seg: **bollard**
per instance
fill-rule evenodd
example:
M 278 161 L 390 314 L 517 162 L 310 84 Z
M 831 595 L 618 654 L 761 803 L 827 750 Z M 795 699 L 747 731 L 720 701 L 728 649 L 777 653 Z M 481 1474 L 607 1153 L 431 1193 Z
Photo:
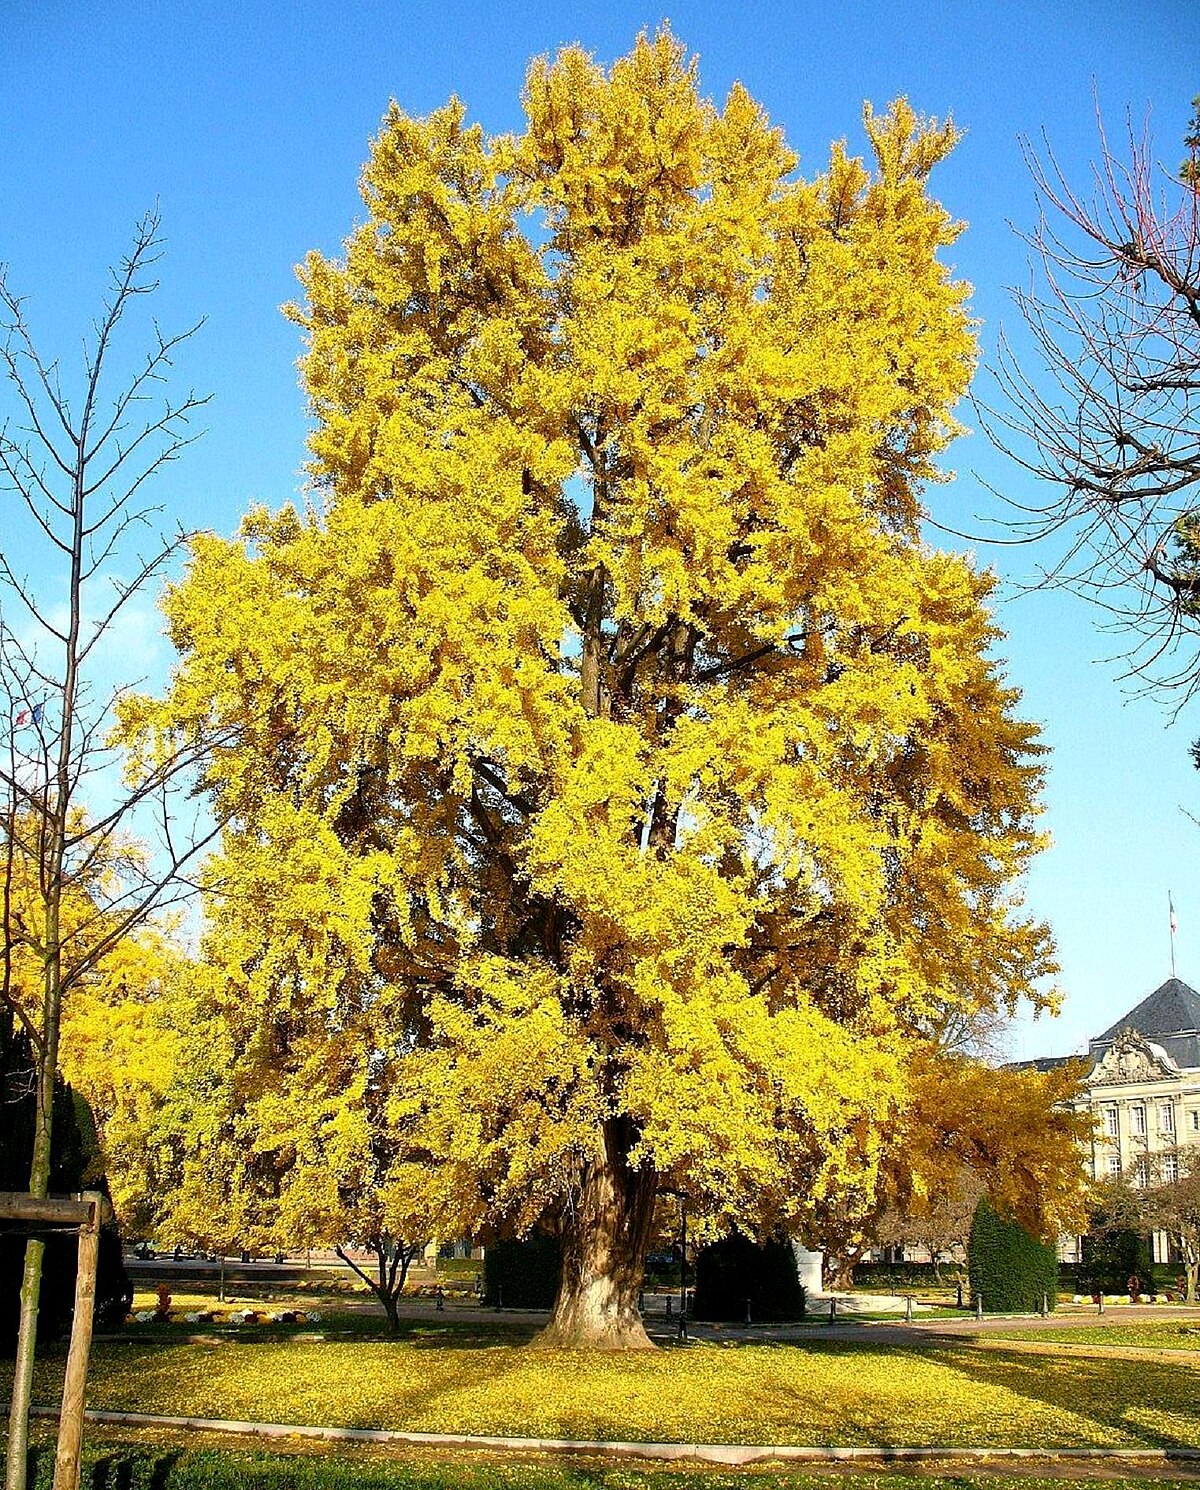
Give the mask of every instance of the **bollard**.
M 982 1293 L 976 1295 L 975 1304 L 976 1319 L 982 1319 L 983 1315 L 983 1306 Z
M 1098 1313 L 1103 1315 L 1104 1309 L 1104 1299 L 1102 1291 L 1097 1297 L 1098 1307 Z
M 1041 1306 L 1041 1317 L 1045 1318 L 1048 1317 L 1048 1295 L 1043 1291 Z
M 913 1316 L 913 1298 L 910 1294 L 906 1296 L 905 1319 L 906 1323 L 911 1323 Z
M 645 1297 L 644 1288 L 640 1288 L 638 1296 L 638 1307 L 639 1313 L 644 1314 L 645 1312 Z
M 963 1299 L 963 1292 L 961 1280 L 957 1285 L 956 1307 L 960 1309 L 964 1308 Z
M 745 1317 L 744 1323 L 746 1328 L 750 1327 L 752 1322 L 751 1313 L 751 1300 L 749 1296 L 746 1298 Z
M 672 1317 L 672 1296 L 668 1293 L 666 1300 L 665 1318 L 669 1321 Z
M 497 1287 L 497 1302 L 496 1306 L 497 1310 L 502 1310 L 504 1306 L 503 1307 L 502 1285 L 498 1284 Z
M 686 1310 L 681 1310 L 679 1317 L 678 1333 L 680 1341 L 686 1343 L 688 1340 L 688 1318 Z
M 836 1321 L 836 1313 L 837 1301 L 835 1296 L 830 1296 L 830 1309 L 829 1318 L 831 1324 Z

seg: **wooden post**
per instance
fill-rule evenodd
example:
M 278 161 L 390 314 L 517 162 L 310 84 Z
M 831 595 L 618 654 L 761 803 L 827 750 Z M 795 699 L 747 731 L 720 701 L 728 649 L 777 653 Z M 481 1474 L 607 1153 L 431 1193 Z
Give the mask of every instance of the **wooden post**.
M 74 1314 L 63 1389 L 53 1485 L 53 1490 L 78 1490 L 84 1418 L 86 1381 L 92 1335 L 100 1232 L 103 1210 L 103 1196 L 97 1192 L 85 1192 L 81 1198 L 88 1206 L 87 1220 L 80 1226 Z
M 42 1225 L 90 1228 L 92 1232 L 90 1274 L 87 1284 L 86 1307 L 81 1309 L 80 1290 L 85 1281 L 85 1246 L 82 1234 L 80 1240 L 80 1268 L 77 1280 L 76 1309 L 68 1366 L 68 1380 L 73 1368 L 79 1375 L 78 1433 L 76 1441 L 74 1478 L 69 1482 L 72 1490 L 77 1490 L 79 1471 L 79 1448 L 82 1430 L 83 1389 L 90 1343 L 98 1249 L 98 1231 L 109 1210 L 107 1201 L 96 1191 L 74 1196 L 35 1196 L 25 1192 L 0 1192 L 0 1222 L 20 1222 Z M 26 1477 L 23 1446 L 27 1441 L 29 1402 L 19 1376 L 15 1381 L 9 1411 L 9 1439 L 6 1484 L 24 1486 Z M 77 1351 L 75 1331 L 80 1329 L 85 1312 L 86 1316 L 86 1339 L 82 1343 L 82 1355 Z M 60 1419 L 60 1457 L 63 1444 Z M 55 1484 L 59 1484 L 57 1460 Z

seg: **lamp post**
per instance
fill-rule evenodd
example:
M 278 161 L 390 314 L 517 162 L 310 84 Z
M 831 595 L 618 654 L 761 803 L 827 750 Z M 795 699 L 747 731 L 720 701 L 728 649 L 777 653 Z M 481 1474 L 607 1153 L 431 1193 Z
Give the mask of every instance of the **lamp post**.
M 680 1315 L 687 1315 L 687 1228 L 686 1201 L 681 1194 L 680 1198 L 681 1210 L 681 1255 L 680 1286 Z

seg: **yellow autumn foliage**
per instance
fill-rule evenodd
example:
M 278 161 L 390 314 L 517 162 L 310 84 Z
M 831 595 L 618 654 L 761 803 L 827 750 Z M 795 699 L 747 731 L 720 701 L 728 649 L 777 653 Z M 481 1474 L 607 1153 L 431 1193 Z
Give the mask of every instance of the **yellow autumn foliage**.
M 180 661 L 167 699 L 126 704 L 125 727 L 144 747 L 216 723 L 223 739 L 207 781 L 228 821 L 209 945 L 235 1050 L 271 1102 L 276 1154 L 302 1100 L 279 1089 L 285 1070 L 334 1115 L 372 1093 L 372 1123 L 398 1187 L 438 1231 L 526 1227 L 550 1215 L 565 1229 L 570 1286 L 602 1312 L 627 1308 L 648 1205 L 664 1185 L 719 1222 L 815 1232 L 830 1208 L 865 1217 L 900 1135 L 935 1123 L 926 1072 L 949 1019 L 1040 1004 L 1053 961 L 1047 930 L 1022 911 L 1018 881 L 1035 849 L 1041 748 L 997 659 L 989 576 L 922 540 L 921 486 L 936 479 L 976 357 L 966 291 L 940 257 L 960 228 L 928 192 L 927 175 L 956 143 L 953 125 L 920 119 L 903 100 L 865 118 L 870 160 L 836 145 L 822 174 L 801 179 L 780 132 L 740 86 L 719 107 L 700 94 L 696 60 L 664 29 L 606 70 L 576 47 L 530 68 L 523 134 L 489 140 L 457 101 L 420 120 L 391 105 L 361 179 L 367 215 L 337 261 L 312 253 L 300 271 L 314 499 L 309 511 L 252 512 L 236 540 L 202 537 L 166 606 Z M 1028 1173 L 1010 1187 L 1015 1208 L 1050 1215 L 1075 1182 L 1062 1155 L 1041 1171 L 1024 1136 Z
M 1195 1400 L 1195 1351 L 1186 1351 L 1123 1359 L 1088 1330 L 1060 1329 L 1071 1350 L 1049 1353 L 1031 1337 L 897 1345 L 806 1339 L 758 1344 L 737 1337 L 696 1342 L 687 1349 L 620 1357 L 524 1351 L 507 1336 L 455 1338 L 449 1331 L 418 1327 L 415 1338 L 401 1343 L 360 1338 L 187 1341 L 131 1339 L 96 1344 L 88 1397 L 101 1410 L 252 1421 L 422 1432 L 641 1442 L 825 1445 L 944 1448 L 1054 1450 L 1200 1448 L 1200 1419 Z M 43 1363 L 38 1400 L 55 1401 L 62 1359 Z M 812 1486 L 790 1467 L 766 1484 Z M 642 1485 L 644 1472 L 625 1464 L 616 1483 Z M 679 1484 L 712 1486 L 693 1465 Z M 724 1472 L 720 1484 L 742 1483 L 743 1469 Z M 993 1476 L 976 1481 L 963 1474 L 955 1482 L 996 1484 Z M 490 1485 L 502 1471 L 487 1460 Z M 463 1463 L 446 1461 L 461 1480 Z M 761 1484 L 761 1467 L 747 1482 Z

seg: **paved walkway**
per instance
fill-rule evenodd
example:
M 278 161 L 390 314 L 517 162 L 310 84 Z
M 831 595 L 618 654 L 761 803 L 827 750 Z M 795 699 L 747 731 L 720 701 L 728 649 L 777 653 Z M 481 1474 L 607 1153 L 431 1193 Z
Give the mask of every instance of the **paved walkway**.
M 911 1321 L 840 1318 L 832 1324 L 813 1321 L 798 1325 L 741 1329 L 726 1325 L 727 1334 L 794 1340 L 862 1339 L 880 1343 L 934 1344 L 950 1339 L 983 1338 L 1052 1329 L 1078 1331 L 1084 1344 L 1089 1331 L 1110 1326 L 1158 1323 L 1193 1324 L 1197 1329 L 1196 1349 L 1200 1350 L 1200 1306 L 1109 1305 L 1101 1314 L 1095 1306 L 1061 1306 L 1050 1315 L 986 1315 L 981 1318 L 966 1312 L 960 1317 L 930 1319 L 917 1316 Z M 713 1326 L 697 1326 L 697 1330 L 711 1331 Z
M 854 1340 L 883 1344 L 931 1345 L 953 1339 L 1052 1329 L 1087 1331 L 1100 1327 L 1166 1322 L 1197 1327 L 1196 1347 L 1200 1351 L 1200 1305 L 1106 1305 L 1103 1314 L 1093 1305 L 1062 1305 L 1050 1315 L 986 1315 L 981 1319 L 968 1310 L 955 1317 L 929 1318 L 916 1314 L 910 1323 L 899 1317 L 869 1319 L 842 1313 L 831 1323 L 815 1311 L 805 1321 L 792 1324 L 716 1324 L 688 1321 L 690 1339 L 755 1342 L 773 1341 Z M 399 1311 L 401 1319 L 431 1322 L 438 1320 L 489 1325 L 510 1324 L 536 1330 L 547 1322 L 546 1310 L 494 1309 L 459 1301 L 448 1301 L 444 1311 L 436 1311 L 432 1301 L 415 1299 L 401 1302 Z M 674 1308 L 670 1319 L 656 1309 L 643 1316 L 647 1331 L 657 1344 L 678 1340 L 678 1315 Z M 372 1315 L 380 1314 L 377 1303 L 356 1300 L 328 1311 Z

